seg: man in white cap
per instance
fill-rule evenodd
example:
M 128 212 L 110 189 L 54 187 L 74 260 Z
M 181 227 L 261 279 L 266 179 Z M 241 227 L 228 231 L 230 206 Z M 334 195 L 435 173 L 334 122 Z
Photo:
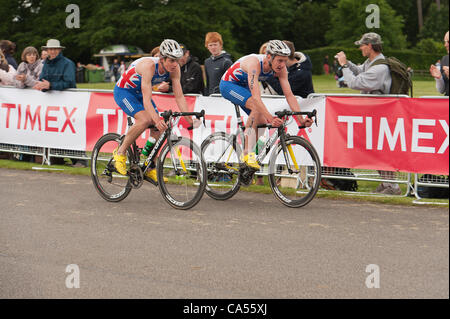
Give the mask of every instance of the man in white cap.
M 75 73 L 75 63 L 62 55 L 62 51 L 65 47 L 61 46 L 59 40 L 53 39 L 47 40 L 47 45 L 41 48 L 48 51 L 48 56 L 46 60 L 38 82 L 33 88 L 41 91 L 56 90 L 63 90 L 69 88 L 76 88 Z

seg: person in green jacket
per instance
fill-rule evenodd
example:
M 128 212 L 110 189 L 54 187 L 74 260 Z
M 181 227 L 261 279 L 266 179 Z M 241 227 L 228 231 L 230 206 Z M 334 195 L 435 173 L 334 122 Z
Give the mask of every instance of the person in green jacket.
M 47 41 L 47 45 L 41 48 L 47 50 L 49 55 L 45 62 L 38 82 L 33 88 L 44 92 L 50 90 L 63 90 L 69 88 L 76 88 L 75 71 L 75 64 L 69 59 L 63 56 L 62 51 L 65 47 L 61 46 L 59 41 L 55 39 L 51 39 Z

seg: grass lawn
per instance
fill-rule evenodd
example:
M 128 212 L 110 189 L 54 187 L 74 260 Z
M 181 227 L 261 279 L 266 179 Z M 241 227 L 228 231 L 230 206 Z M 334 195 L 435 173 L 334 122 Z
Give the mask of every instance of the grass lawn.
M 338 191 L 329 191 L 320 189 L 315 197 L 333 199 L 346 200 L 356 202 L 368 202 L 389 204 L 396 205 L 414 205 L 415 197 L 370 195 L 369 193 L 374 191 L 379 182 L 358 181 L 358 193 Z M 90 167 L 82 168 L 75 168 L 68 164 L 64 165 L 54 165 L 48 166 L 35 163 L 26 162 L 11 160 L 0 159 L 0 168 L 27 170 L 35 170 L 50 173 L 76 175 L 90 176 Z M 246 187 L 241 187 L 240 191 L 268 194 L 272 194 L 267 177 L 264 177 L 264 185 L 253 185 Z M 445 207 L 449 207 L 449 199 L 423 199 L 422 201 L 434 206 Z M 406 186 L 402 184 L 400 187 L 404 194 Z M 159 192 L 156 187 L 154 191 Z M 276 201 L 275 196 L 272 200 Z M 92 190 L 95 188 L 92 185 Z
M 334 79 L 334 75 L 313 75 L 313 81 L 314 89 L 316 93 L 333 93 L 354 94 L 359 92 L 351 89 L 345 88 L 338 88 Z M 430 75 L 430 77 L 413 77 L 413 93 L 414 97 L 427 96 L 442 96 L 436 90 L 434 78 L 433 80 Z M 84 89 L 104 89 L 113 90 L 115 82 L 111 82 L 107 83 L 105 82 L 103 83 L 85 83 L 77 84 L 77 88 Z

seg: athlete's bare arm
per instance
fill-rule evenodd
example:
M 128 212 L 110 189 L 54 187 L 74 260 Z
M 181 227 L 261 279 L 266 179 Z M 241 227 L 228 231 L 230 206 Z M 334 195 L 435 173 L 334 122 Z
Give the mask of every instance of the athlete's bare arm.
M 287 69 L 283 68 L 277 75 L 279 79 L 281 87 L 288 103 L 292 111 L 296 112 L 300 112 L 300 107 L 297 100 L 293 94 L 291 88 L 290 84 L 288 80 L 288 74 Z M 297 116 L 297 117 L 301 125 L 304 125 L 308 127 L 312 125 L 313 121 L 312 119 L 308 118 L 304 118 L 300 115 Z
M 182 112 L 189 112 L 186 100 L 183 93 L 181 83 L 180 81 L 181 73 L 179 65 L 174 72 L 171 72 L 170 77 L 172 81 L 172 87 L 176 102 L 178 106 Z M 189 124 L 192 125 L 193 122 L 191 117 L 185 117 Z

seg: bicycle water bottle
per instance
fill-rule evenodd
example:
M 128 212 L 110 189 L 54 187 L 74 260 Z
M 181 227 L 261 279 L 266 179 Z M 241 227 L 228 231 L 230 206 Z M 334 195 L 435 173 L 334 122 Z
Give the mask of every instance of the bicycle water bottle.
M 155 138 L 154 138 L 151 136 L 150 136 L 145 145 L 142 151 L 142 154 L 146 156 L 148 156 L 150 153 L 152 149 L 156 142 Z
M 263 135 L 259 137 L 255 146 L 254 149 L 255 154 L 257 154 L 258 155 L 263 148 L 267 140 L 266 136 L 264 135 Z

